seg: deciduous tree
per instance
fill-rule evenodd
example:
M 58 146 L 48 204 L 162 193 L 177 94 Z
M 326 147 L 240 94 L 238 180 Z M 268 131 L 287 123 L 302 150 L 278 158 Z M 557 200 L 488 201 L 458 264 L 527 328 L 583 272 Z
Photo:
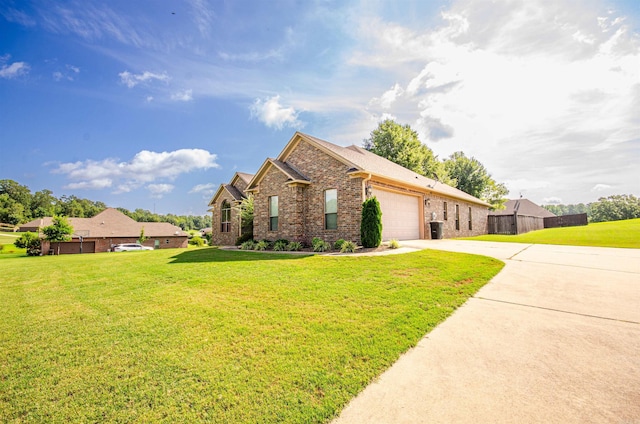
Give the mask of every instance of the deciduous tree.
M 420 141 L 417 132 L 411 129 L 409 125 L 401 125 L 390 119 L 388 119 L 378 124 L 377 128 L 371 132 L 369 139 L 364 140 L 364 148 L 372 152 L 419 174 L 447 183 L 448 179 L 445 170 L 434 154 L 432 150 Z
M 633 195 L 628 195 L 613 195 L 599 198 L 598 201 L 590 204 L 591 212 L 591 218 L 592 222 L 597 222 L 621 220 L 637 218 L 640 218 L 640 199 L 639 199 Z
M 484 166 L 478 160 L 473 157 L 469 158 L 463 152 L 459 151 L 452 154 L 449 158 L 444 161 L 444 165 L 450 177 L 454 182 L 454 187 L 471 195 L 481 199 L 491 204 L 493 209 L 502 209 L 508 193 L 506 186 L 493 180 Z
M 45 239 L 51 242 L 58 242 L 57 252 L 58 256 L 60 252 L 60 243 L 63 242 L 70 241 L 72 237 L 73 232 L 73 228 L 68 221 L 66 217 L 62 216 L 54 216 L 52 225 L 43 228 L 42 231 L 45 237 Z

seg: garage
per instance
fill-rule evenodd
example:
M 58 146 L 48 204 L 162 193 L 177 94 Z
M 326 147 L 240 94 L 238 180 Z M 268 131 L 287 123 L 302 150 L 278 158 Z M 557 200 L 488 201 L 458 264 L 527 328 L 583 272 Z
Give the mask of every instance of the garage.
M 386 241 L 393 239 L 402 240 L 407 240 L 420 239 L 420 227 L 422 220 L 420 217 L 420 198 L 416 196 L 407 195 L 374 187 L 373 192 L 381 205 L 383 229 L 382 234 L 383 240 Z
M 82 243 L 78 242 L 66 242 L 60 243 L 60 254 L 68 254 L 91 253 L 95 252 L 95 241 L 86 241 Z M 51 248 L 57 253 L 58 247 L 56 242 L 51 243 Z

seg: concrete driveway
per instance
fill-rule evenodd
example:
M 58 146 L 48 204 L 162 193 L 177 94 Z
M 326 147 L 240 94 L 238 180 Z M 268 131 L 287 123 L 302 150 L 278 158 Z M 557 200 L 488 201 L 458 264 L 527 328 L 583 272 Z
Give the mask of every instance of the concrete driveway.
M 486 255 L 503 260 L 506 264 L 504 270 L 449 318 L 430 333 L 350 403 L 333 423 L 601 423 L 640 424 L 640 249 L 621 249 L 444 240 L 401 242 L 405 248 L 429 248 Z

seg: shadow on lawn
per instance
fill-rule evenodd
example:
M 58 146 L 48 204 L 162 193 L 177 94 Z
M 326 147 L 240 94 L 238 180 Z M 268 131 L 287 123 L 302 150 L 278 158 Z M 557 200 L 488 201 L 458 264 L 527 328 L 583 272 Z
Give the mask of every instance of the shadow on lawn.
M 312 255 L 298 254 L 277 253 L 255 252 L 249 252 L 233 250 L 229 251 L 216 248 L 204 248 L 180 253 L 172 257 L 171 264 L 180 263 L 196 263 L 201 262 L 205 263 L 218 262 L 251 261 L 284 260 L 303 259 Z

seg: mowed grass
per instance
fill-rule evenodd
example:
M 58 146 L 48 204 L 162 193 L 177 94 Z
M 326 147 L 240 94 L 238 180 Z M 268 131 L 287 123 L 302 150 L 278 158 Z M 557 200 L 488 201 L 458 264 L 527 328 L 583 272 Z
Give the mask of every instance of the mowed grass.
M 518 235 L 485 235 L 465 239 L 472 240 L 527 243 L 607 247 L 632 248 L 640 248 L 640 219 L 594 223 L 584 226 L 555 228 L 540 230 Z
M 0 232 L 0 254 L 5 254 L 15 256 L 23 255 L 26 254 L 26 249 L 20 249 L 14 246 L 13 244 L 22 233 L 8 232 Z
M 337 415 L 347 402 L 423 336 L 452 313 L 504 266 L 500 261 L 484 257 L 432 251 L 386 256 L 304 256 L 223 251 L 213 248 L 0 259 L 0 422 L 142 422 L 301 423 L 326 422 Z

